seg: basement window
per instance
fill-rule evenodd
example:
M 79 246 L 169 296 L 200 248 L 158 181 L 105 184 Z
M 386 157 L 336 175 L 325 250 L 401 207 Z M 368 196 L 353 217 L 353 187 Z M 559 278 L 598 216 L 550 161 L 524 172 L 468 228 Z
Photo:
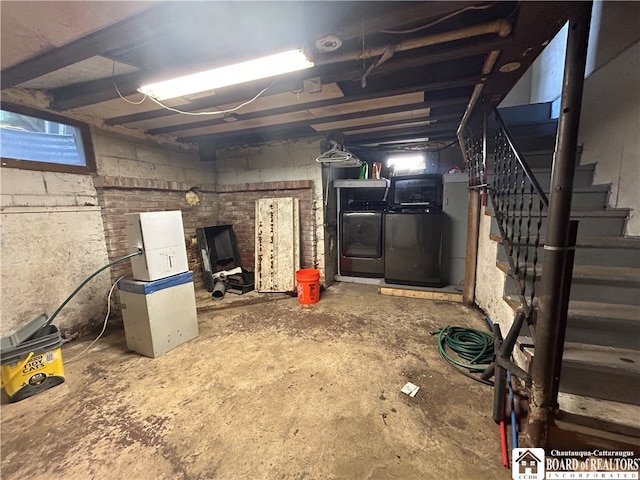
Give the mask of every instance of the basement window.
M 422 173 L 425 169 L 425 156 L 421 153 L 419 154 L 408 154 L 392 155 L 387 158 L 387 166 L 394 175 L 404 175 L 414 173 Z
M 20 106 L 3 104 L 0 113 L 0 153 L 3 167 L 53 171 L 72 173 L 91 173 L 95 170 L 88 126 L 82 123 L 55 115 Z

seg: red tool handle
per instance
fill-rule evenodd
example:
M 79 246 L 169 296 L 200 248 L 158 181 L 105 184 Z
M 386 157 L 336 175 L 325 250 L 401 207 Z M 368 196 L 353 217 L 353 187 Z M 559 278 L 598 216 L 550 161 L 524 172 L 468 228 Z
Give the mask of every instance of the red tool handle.
M 509 468 L 509 463 L 507 445 L 506 425 L 503 418 L 500 422 L 500 435 L 502 455 L 503 464 L 505 468 Z

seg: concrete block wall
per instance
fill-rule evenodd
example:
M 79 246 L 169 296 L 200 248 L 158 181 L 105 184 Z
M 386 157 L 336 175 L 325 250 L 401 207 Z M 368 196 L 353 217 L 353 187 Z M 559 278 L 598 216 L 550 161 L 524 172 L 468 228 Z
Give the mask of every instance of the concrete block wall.
M 210 163 L 202 162 L 195 151 L 184 151 L 172 145 L 160 145 L 144 140 L 112 133 L 93 127 L 91 133 L 96 160 L 97 176 L 104 176 L 152 179 L 176 182 L 188 183 L 192 186 L 204 184 L 215 184 L 216 173 Z
M 0 227 L 2 231 L 0 274 L 0 336 L 10 334 L 42 313 L 51 314 L 84 279 L 108 261 L 102 217 L 98 203 L 98 195 L 90 175 L 83 175 L 3 168 L 0 171 Z M 54 322 L 66 339 L 73 338 L 103 320 L 106 309 L 106 297 L 110 284 L 108 272 L 97 276 L 82 289 L 60 313 Z
M 204 284 L 197 245 L 192 243 L 196 227 L 216 224 L 218 207 L 214 191 L 215 174 L 211 165 L 201 161 L 195 152 L 185 152 L 172 145 L 158 145 L 148 141 L 107 132 L 96 128 L 92 128 L 92 137 L 96 159 L 97 176 L 94 180 L 102 210 L 107 250 L 111 259 L 127 254 L 124 214 L 154 211 L 181 210 L 182 214 L 190 269 L 194 270 L 194 282 L 197 289 Z M 111 269 L 113 280 L 122 275 L 131 276 L 130 262 L 124 262 Z M 185 195 L 193 187 L 199 192 L 200 202 L 193 206 L 188 205 Z

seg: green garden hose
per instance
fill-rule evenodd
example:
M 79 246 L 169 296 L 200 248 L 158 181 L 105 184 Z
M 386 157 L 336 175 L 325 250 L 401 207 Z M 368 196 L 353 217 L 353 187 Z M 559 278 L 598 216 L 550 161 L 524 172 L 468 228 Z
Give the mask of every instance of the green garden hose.
M 94 272 L 89 276 L 80 284 L 76 288 L 62 303 L 49 318 L 45 324 L 41 327 L 36 335 L 36 337 L 50 325 L 54 319 L 67 303 L 95 276 L 104 270 L 118 263 L 143 253 L 142 249 L 138 249 L 137 251 L 118 258 L 103 266 Z
M 494 342 L 492 334 L 470 328 L 446 326 L 430 334 L 437 335 L 438 341 L 438 349 L 441 356 L 444 360 L 466 376 L 482 383 L 493 385 L 490 381 L 483 380 L 477 376 L 472 375 L 468 372 L 482 373 L 492 362 L 494 358 Z M 447 350 L 455 353 L 458 358 L 454 358 Z

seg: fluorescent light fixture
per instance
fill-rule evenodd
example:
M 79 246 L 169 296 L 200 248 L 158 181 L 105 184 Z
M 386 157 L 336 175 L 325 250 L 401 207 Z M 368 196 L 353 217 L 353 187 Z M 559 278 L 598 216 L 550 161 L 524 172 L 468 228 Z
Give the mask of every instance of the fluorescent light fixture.
M 161 100 L 178 97 L 261 79 L 314 67 L 314 63 L 308 59 L 303 50 L 296 49 L 210 70 L 147 85 L 140 87 L 138 91 L 157 99 Z

